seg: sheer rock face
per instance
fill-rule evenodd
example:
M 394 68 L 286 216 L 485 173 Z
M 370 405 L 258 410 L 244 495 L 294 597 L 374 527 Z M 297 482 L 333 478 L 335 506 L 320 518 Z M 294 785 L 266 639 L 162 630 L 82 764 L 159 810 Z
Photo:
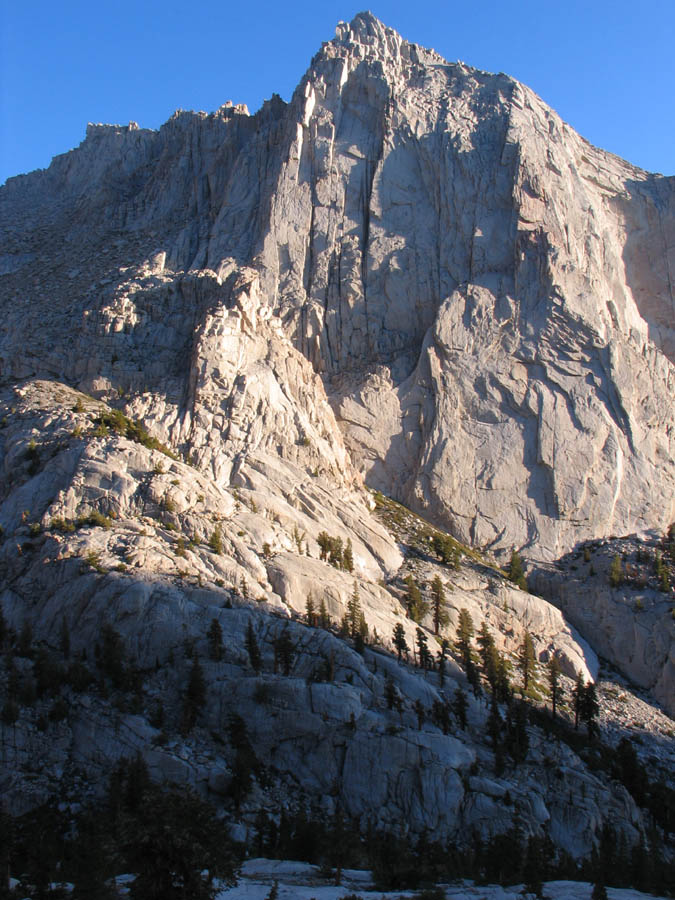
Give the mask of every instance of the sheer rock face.
M 91 125 L 81 148 L 56 159 L 48 170 L 10 180 L 0 193 L 3 209 L 3 322 L 0 338 L 0 371 L 4 377 L 57 376 L 104 397 L 115 388 L 127 392 L 130 408 L 228 485 L 255 452 L 297 454 L 307 440 L 320 464 L 344 487 L 359 474 L 474 543 L 503 552 L 515 544 L 534 557 L 554 558 L 582 539 L 667 525 L 675 514 L 673 273 L 675 269 L 675 180 L 651 175 L 589 145 L 526 88 L 511 79 L 448 63 L 433 52 L 407 43 L 368 14 L 360 14 L 318 53 L 289 104 L 273 97 L 255 116 L 229 104 L 213 114 L 177 113 L 160 131 Z

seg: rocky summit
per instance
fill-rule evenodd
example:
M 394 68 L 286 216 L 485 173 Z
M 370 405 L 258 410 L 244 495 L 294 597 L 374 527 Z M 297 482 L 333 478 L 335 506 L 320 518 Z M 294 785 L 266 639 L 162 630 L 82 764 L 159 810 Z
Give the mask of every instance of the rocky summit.
M 212 114 L 178 111 L 161 129 L 89 124 L 84 142 L 43 170 L 9 179 L 0 190 L 0 503 L 1 785 L 5 811 L 19 821 L 55 803 L 74 831 L 81 810 L 104 802 L 111 770 L 124 782 L 132 759 L 142 760 L 153 783 L 186 785 L 218 809 L 250 853 L 296 856 L 302 822 L 331 822 L 362 841 L 350 859 L 336 861 L 318 845 L 309 863 L 359 866 L 368 861 L 369 835 L 471 849 L 471 876 L 527 880 L 545 846 L 555 877 L 596 876 L 598 854 L 629 886 L 660 888 L 673 858 L 675 620 L 675 178 L 652 175 L 586 143 L 527 87 L 408 43 L 368 13 L 360 13 L 317 52 L 289 104 L 275 95 L 256 114 L 229 102 Z M 507 837 L 526 869 L 492 868 Z

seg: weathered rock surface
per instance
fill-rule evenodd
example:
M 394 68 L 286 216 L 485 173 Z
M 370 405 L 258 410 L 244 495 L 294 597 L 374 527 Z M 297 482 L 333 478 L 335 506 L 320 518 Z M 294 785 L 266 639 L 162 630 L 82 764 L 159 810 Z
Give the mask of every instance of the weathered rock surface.
M 517 544 L 534 557 L 553 559 L 584 539 L 668 525 L 675 516 L 673 270 L 675 266 L 675 180 L 649 174 L 587 144 L 531 91 L 504 75 L 489 75 L 406 42 L 369 14 L 360 14 L 317 54 L 288 106 L 275 96 L 255 116 L 228 104 L 212 115 L 178 112 L 158 133 L 136 127 L 90 126 L 83 144 L 42 171 L 10 180 L 1 190 L 3 259 L 0 375 L 58 377 L 103 397 L 122 389 L 131 409 L 227 484 L 244 458 L 263 449 L 350 481 L 354 465 L 373 485 L 419 509 L 466 541 L 502 552 Z M 334 407 L 349 450 L 342 446 L 326 401 Z
M 675 517 L 673 270 L 675 203 L 673 180 L 649 175 L 585 143 L 529 90 L 503 75 L 487 75 L 407 43 L 368 14 L 360 14 L 317 54 L 289 105 L 275 97 L 255 115 L 229 104 L 211 115 L 179 112 L 159 131 L 90 125 L 85 142 L 44 171 L 13 179 L 0 190 L 2 241 L 0 293 L 0 604 L 16 633 L 30 625 L 37 648 L 56 652 L 66 622 L 74 654 L 92 654 L 105 624 L 115 629 L 144 680 L 134 700 L 93 687 L 64 687 L 67 711 L 35 697 L 0 725 L 2 791 L 16 812 L 65 790 L 70 801 L 102 783 L 116 759 L 142 752 L 156 778 L 189 782 L 217 799 L 229 796 L 237 757 L 227 732 L 232 712 L 243 716 L 263 771 L 241 807 L 241 827 L 306 799 L 328 815 L 339 805 L 357 822 L 451 838 L 505 832 L 517 817 L 527 834 L 546 834 L 575 857 L 588 854 L 604 821 L 634 845 L 648 825 L 626 790 L 563 743 L 530 726 L 527 758 L 499 775 L 487 732 L 488 704 L 470 697 L 467 728 L 444 733 L 429 713 L 465 682 L 455 658 L 448 661 L 446 683 L 393 657 L 390 636 L 399 623 L 412 649 L 418 629 L 403 607 L 403 577 L 412 574 L 428 598 L 436 574 L 445 586 L 449 624 L 434 637 L 429 616 L 421 623 L 433 655 L 454 631 L 462 607 L 489 626 L 499 649 L 513 659 L 527 629 L 541 663 L 556 654 L 566 676 L 598 674 L 598 651 L 673 712 L 672 624 L 664 629 L 662 601 L 645 593 L 644 616 L 596 585 L 561 584 L 542 563 L 532 577 L 553 603 L 514 588 L 492 559 L 465 547 L 457 570 L 442 565 L 420 540 L 414 514 L 402 530 L 384 528 L 363 478 L 472 544 L 502 555 L 515 544 L 536 559 L 552 560 L 584 539 L 665 526 Z M 309 594 L 337 624 L 356 590 L 373 643 L 362 655 L 335 633 L 301 624 Z M 203 660 L 208 696 L 198 727 L 181 737 L 181 701 L 195 649 Z M 662 715 L 644 699 L 649 764 L 660 778 L 672 779 L 672 747 Z M 354 571 L 339 569 L 320 557 L 321 531 L 352 543 Z M 616 703 L 601 725 L 614 744 L 632 726 L 634 706 Z M 206 660 L 206 630 L 215 618 L 223 628 L 224 660 Z M 250 624 L 261 648 L 262 672 L 255 673 L 245 647 Z M 27 652 L 17 662 L 26 685 L 36 679 L 36 658 Z M 280 639 L 294 646 L 288 675 L 280 674 Z M 150 724 L 159 701 L 166 703 L 166 730 Z M 401 709 L 387 708 L 391 682 Z M 147 434 L 111 409 L 142 421 Z M 10 697 L 10 669 L 0 687 Z
M 143 673 L 143 687 L 133 701 L 118 695 L 114 705 L 94 687 L 65 688 L 66 710 L 55 718 L 50 695 L 22 705 L 17 721 L 0 725 L 0 782 L 6 802 L 18 813 L 54 795 L 76 803 L 103 783 L 116 760 L 142 752 L 155 778 L 190 783 L 219 803 L 232 789 L 236 753 L 226 737 L 232 713 L 241 715 L 265 776 L 256 781 L 239 814 L 247 828 L 261 809 L 275 815 L 280 802 L 291 807 L 302 799 L 330 814 L 338 805 L 357 822 L 457 840 L 474 829 L 487 836 L 509 829 L 515 809 L 528 832 L 550 834 L 556 844 L 577 857 L 589 852 L 597 825 L 609 820 L 634 844 L 645 827 L 640 813 L 624 788 L 591 771 L 574 751 L 531 728 L 526 762 L 495 776 L 486 733 L 489 705 L 470 696 L 467 728 L 444 733 L 430 713 L 436 703 L 445 704 L 465 678 L 451 658 L 444 684 L 392 656 L 391 636 L 395 623 L 402 623 L 411 648 L 417 629 L 400 604 L 402 574 L 411 572 L 426 593 L 435 574 L 442 575 L 450 621 L 439 637 L 453 635 L 460 607 L 469 609 L 477 624 L 485 618 L 500 648 L 513 657 L 525 628 L 533 630 L 539 659 L 556 652 L 567 672 L 597 673 L 597 657 L 547 602 L 509 586 L 497 569 L 467 554 L 456 571 L 407 546 L 418 519 L 409 512 L 399 535 L 408 560 L 401 569 L 402 552 L 356 490 L 329 491 L 321 478 L 308 477 L 301 504 L 255 485 L 226 489 L 194 467 L 111 430 L 103 434 L 107 406 L 55 382 L 32 381 L 5 393 L 0 416 L 2 610 L 7 623 L 19 633 L 29 622 L 36 647 L 57 648 L 67 624 L 72 659 L 86 653 L 94 673 L 104 624 L 120 633 L 127 658 Z M 330 632 L 298 622 L 310 592 L 335 622 L 344 615 L 355 586 L 375 644 L 362 655 Z M 187 654 L 200 654 L 207 686 L 207 702 L 198 726 L 188 737 L 180 736 L 181 707 L 190 664 Z M 352 539 L 355 572 L 343 572 L 321 559 L 313 536 L 322 527 Z M 215 618 L 223 628 L 223 661 L 208 659 L 206 632 Z M 281 674 L 276 648 L 282 635 L 290 637 L 294 656 L 288 676 Z M 245 647 L 250 622 L 261 650 L 262 672 L 254 671 Z M 36 657 L 17 657 L 22 680 L 37 678 Z M 387 683 L 393 684 L 401 708 L 387 708 Z M 163 706 L 163 725 L 150 724 L 159 701 Z M 658 754 L 667 772 L 672 761 L 663 747 Z M 209 544 L 216 528 L 220 535 L 220 553 Z M 609 717 L 606 728 L 624 722 L 619 714 Z M 427 632 L 432 653 L 439 648 L 433 633 Z
M 653 534 L 593 543 L 563 558 L 553 566 L 543 564 L 535 567 L 530 576 L 533 588 L 542 596 L 558 606 L 565 616 L 593 645 L 597 652 L 612 663 L 635 684 L 648 690 L 671 715 L 675 717 L 675 619 L 673 615 L 675 596 L 675 585 L 667 591 L 660 589 L 660 581 L 654 571 L 655 553 L 662 552 Z M 622 583 L 614 587 L 610 584 L 610 570 L 617 555 L 624 573 Z

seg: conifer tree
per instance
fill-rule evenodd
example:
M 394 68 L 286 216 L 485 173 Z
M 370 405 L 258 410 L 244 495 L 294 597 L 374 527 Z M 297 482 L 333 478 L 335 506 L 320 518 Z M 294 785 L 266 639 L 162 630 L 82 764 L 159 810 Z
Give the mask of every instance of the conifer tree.
M 349 630 L 349 636 L 355 638 L 360 626 L 361 612 L 360 598 L 357 581 L 354 581 L 352 594 L 347 605 L 347 618 Z
M 406 640 L 404 627 L 401 623 L 397 623 L 394 627 L 393 636 L 393 641 L 399 662 L 403 653 L 407 656 L 409 652 L 409 647 Z
M 524 873 L 527 892 L 534 893 L 537 898 L 543 897 L 543 880 L 544 864 L 543 843 L 542 839 L 531 836 L 528 841 L 525 869 Z
M 583 701 L 584 687 L 584 679 L 580 670 L 576 675 L 575 685 L 572 692 L 574 713 L 575 716 L 574 727 L 576 731 L 579 725 L 580 713 Z
M 320 627 L 326 630 L 330 628 L 331 620 L 326 607 L 325 598 L 322 596 L 320 603 L 319 612 L 319 623 Z
M 221 661 L 224 655 L 223 638 L 222 628 L 217 618 L 214 617 L 207 632 L 208 648 L 208 654 L 210 659 L 216 661 Z
M 250 663 L 256 673 L 260 672 L 262 668 L 262 658 L 251 619 L 248 620 L 247 631 L 245 641 L 245 648 L 248 654 Z
M 445 664 L 450 645 L 446 638 L 441 641 L 441 647 L 437 654 L 438 656 L 439 678 L 440 687 L 443 688 L 445 679 Z
M 488 629 L 487 622 L 483 621 L 477 637 L 477 641 L 479 648 L 479 655 L 484 676 L 494 692 L 497 678 L 497 654 L 494 639 Z
M 343 542 L 341 537 L 333 537 L 331 540 L 328 558 L 329 563 L 330 563 L 337 568 L 342 568 L 343 564 Z
M 184 733 L 190 732 L 196 723 L 197 718 L 205 704 L 206 698 L 206 685 L 202 668 L 198 658 L 196 654 L 194 654 L 189 676 L 187 688 L 183 704 L 183 729 Z
M 460 555 L 459 550 L 454 541 L 448 536 L 437 533 L 433 536 L 432 545 L 435 551 L 442 560 L 444 564 L 456 570 L 459 569 L 460 561 Z
M 552 654 L 547 664 L 547 676 L 549 684 L 552 706 L 552 718 L 556 719 L 557 711 L 557 707 L 562 691 L 560 683 L 561 668 L 557 656 Z
M 419 659 L 420 666 L 426 671 L 429 667 L 431 660 L 431 656 L 428 647 L 428 640 L 426 635 L 422 629 L 419 626 L 416 631 L 416 641 L 418 649 Z
M 348 538 L 343 554 L 342 561 L 342 566 L 345 571 L 349 573 L 353 573 L 354 566 L 352 540 Z
M 612 588 L 617 588 L 622 584 L 624 575 L 623 574 L 622 562 L 619 554 L 618 553 L 614 556 L 609 573 L 609 582 Z
M 660 576 L 663 568 L 663 560 L 661 551 L 657 549 L 654 555 L 654 574 L 658 577 Z
M 438 635 L 440 627 L 446 627 L 448 620 L 448 615 L 445 609 L 445 593 L 442 581 L 438 573 L 434 578 L 432 584 L 432 609 L 434 634 Z
M 113 627 L 106 623 L 101 627 L 101 648 L 98 663 L 104 675 L 110 678 L 114 687 L 119 689 L 123 686 L 125 678 L 125 653 L 124 644 L 121 636 Z
M 536 658 L 532 636 L 528 631 L 525 631 L 521 644 L 518 651 L 518 665 L 522 676 L 523 686 L 523 690 L 527 691 L 531 680 L 533 680 L 536 669 Z
M 384 693 L 385 700 L 387 704 L 387 709 L 392 710 L 393 709 L 396 701 L 396 689 L 390 676 L 388 674 L 385 678 Z
M 589 736 L 592 737 L 597 729 L 596 719 L 599 712 L 599 705 L 597 697 L 597 691 L 594 683 L 591 681 L 584 687 L 581 699 L 579 713 L 579 717 L 587 726 Z
M 361 638 L 365 642 L 367 642 L 369 637 L 369 631 L 367 623 L 364 612 L 361 609 L 359 616 L 359 621 L 357 633 Z
M 492 742 L 493 749 L 496 749 L 499 745 L 503 730 L 503 723 L 496 700 L 493 696 L 490 708 L 490 713 L 487 720 L 487 730 Z
M 425 720 L 426 714 L 425 708 L 419 699 L 415 699 L 414 706 L 415 713 L 417 717 L 418 723 L 418 729 L 421 730 Z
M 498 653 L 495 648 L 494 652 L 495 660 L 494 666 L 495 668 L 495 681 L 493 690 L 499 703 L 505 703 L 509 702 L 511 698 L 512 692 L 510 681 L 510 676 L 512 668 L 508 659 L 502 654 Z
M 217 525 L 209 539 L 209 546 L 213 552 L 219 555 L 223 553 L 223 547 L 222 534 L 220 525 Z
M 275 668 L 275 672 L 280 665 L 284 676 L 289 676 L 295 657 L 295 648 L 287 628 L 284 628 L 281 634 L 274 640 Z
M 306 616 L 307 622 L 310 627 L 314 627 L 317 623 L 317 616 L 316 614 L 314 600 L 311 589 L 306 598 Z
M 414 580 L 411 574 L 405 577 L 406 591 L 406 604 L 409 617 L 418 624 L 421 624 L 428 611 L 428 604 Z
M 664 593 L 669 593 L 670 589 L 670 582 L 668 568 L 664 565 L 662 565 L 659 581 L 659 589 Z
M 604 882 L 601 878 L 596 878 L 593 885 L 591 896 L 591 900 L 608 900 L 608 894 Z
M 347 640 L 350 636 L 350 624 L 348 612 L 345 612 L 340 622 L 339 633 L 340 638 Z
M 507 734 L 505 744 L 509 753 L 516 764 L 524 762 L 529 748 L 529 740 L 527 731 L 528 715 L 528 707 L 526 703 L 519 701 L 509 707 L 507 715 Z
M 468 701 L 466 695 L 459 685 L 456 690 L 452 703 L 452 709 L 457 718 L 461 728 L 464 730 L 467 724 L 467 717 Z
M 320 549 L 320 560 L 326 561 L 331 548 L 331 538 L 326 531 L 321 531 L 317 537 L 317 542 Z
M 471 642 L 474 632 L 474 627 L 472 618 L 466 608 L 461 608 L 459 614 L 459 619 L 456 638 L 456 646 L 462 662 L 463 666 L 468 675 L 468 669 L 472 662 L 471 647 Z
M 509 580 L 516 584 L 523 590 L 527 590 L 527 584 L 524 571 L 523 563 L 521 558 L 517 551 L 513 548 L 511 555 L 509 566 Z

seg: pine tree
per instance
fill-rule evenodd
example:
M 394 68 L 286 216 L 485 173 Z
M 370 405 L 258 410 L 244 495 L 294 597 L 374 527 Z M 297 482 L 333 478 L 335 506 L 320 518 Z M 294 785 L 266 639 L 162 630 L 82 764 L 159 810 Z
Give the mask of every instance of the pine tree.
M 654 574 L 659 578 L 663 569 L 663 560 L 661 551 L 657 549 L 654 555 Z
M 341 537 L 333 537 L 331 540 L 328 558 L 328 561 L 337 568 L 342 568 L 343 564 L 343 542 Z
M 444 735 L 449 734 L 450 726 L 450 714 L 448 705 L 440 700 L 437 699 L 433 701 L 432 708 L 432 720 L 442 731 Z
M 424 707 L 420 700 L 416 699 L 414 703 L 414 710 L 417 717 L 418 723 L 418 729 L 421 730 L 425 720 L 426 712 Z
M 295 648 L 287 628 L 284 628 L 281 634 L 274 640 L 275 666 L 275 672 L 279 664 L 284 675 L 288 676 L 293 665 L 295 654 Z
M 128 870 L 136 876 L 131 885 L 130 896 L 133 900 L 213 900 L 218 890 L 215 879 L 222 879 L 231 884 L 235 883 L 235 852 L 223 822 L 219 820 L 214 809 L 188 788 L 172 788 L 168 790 L 151 785 L 143 792 L 143 801 L 134 815 L 125 817 L 121 829 L 122 850 Z
M 395 686 L 391 678 L 387 675 L 385 679 L 384 692 L 385 701 L 389 710 L 392 710 L 396 704 L 396 698 L 397 694 Z
M 316 539 L 320 549 L 320 560 L 326 561 L 331 548 L 331 538 L 326 531 L 321 531 Z
M 405 579 L 406 589 L 406 604 L 409 617 L 418 624 L 421 624 L 428 611 L 428 604 L 425 600 L 418 586 L 410 574 Z
M 125 678 L 125 653 L 124 644 L 121 636 L 113 627 L 106 623 L 101 627 L 101 648 L 98 663 L 104 675 L 110 678 L 114 687 L 119 689 L 123 686 Z
M 354 581 L 352 594 L 347 605 L 347 616 L 349 628 L 349 634 L 354 639 L 359 631 L 362 612 L 360 602 L 360 598 L 357 581 Z
M 441 688 L 443 688 L 445 679 L 445 664 L 450 645 L 446 638 L 441 641 L 441 647 L 438 653 L 439 682 Z
M 520 700 L 509 707 L 507 717 L 507 735 L 505 743 L 509 753 L 516 764 L 524 762 L 526 758 L 529 746 L 529 739 L 527 731 L 528 715 L 528 705 Z
M 312 591 L 310 591 L 307 596 L 306 601 L 306 616 L 307 622 L 310 627 L 314 627 L 317 623 L 317 619 Z
M 536 670 L 536 658 L 532 636 L 528 631 L 525 631 L 524 636 L 518 651 L 518 665 L 522 676 L 523 684 L 523 690 L 527 692 L 530 681 L 534 679 L 534 674 Z
M 513 548 L 511 555 L 509 566 L 509 580 L 516 584 L 523 590 L 527 590 L 527 584 L 524 571 L 523 563 L 521 558 L 517 551 Z
M 369 636 L 369 631 L 367 623 L 364 612 L 361 609 L 359 616 L 359 620 L 358 629 L 357 633 L 363 641 L 367 643 Z
M 528 841 L 526 861 L 524 874 L 527 892 L 534 893 L 537 898 L 543 897 L 543 885 L 542 881 L 544 868 L 544 862 L 543 843 L 542 839 L 532 836 Z
M 255 672 L 258 673 L 262 670 L 262 658 L 251 619 L 248 620 L 247 631 L 245 641 L 245 648 L 248 654 L 250 663 Z
M 342 561 L 342 566 L 345 571 L 349 573 L 352 573 L 354 569 L 353 550 L 351 538 L 348 538 L 343 554 Z
M 209 546 L 213 552 L 219 555 L 223 554 L 223 547 L 222 534 L 220 525 L 217 525 L 209 539 Z
M 339 631 L 339 635 L 343 640 L 347 640 L 350 636 L 350 625 L 349 616 L 347 612 L 345 612 L 340 622 Z
M 185 734 L 191 731 L 195 724 L 198 716 L 205 704 L 206 700 L 206 685 L 202 668 L 197 655 L 194 655 L 183 705 L 183 730 Z
M 444 564 L 456 570 L 459 569 L 460 559 L 460 555 L 459 550 L 454 541 L 447 535 L 443 535 L 438 533 L 433 536 L 432 545 L 435 551 L 441 559 Z
M 428 647 L 428 640 L 426 635 L 422 629 L 418 627 L 416 631 L 416 639 L 418 650 L 420 666 L 426 671 L 429 667 L 431 660 L 431 656 Z
M 482 625 L 477 637 L 477 642 L 479 646 L 479 655 L 484 676 L 488 682 L 494 695 L 496 688 L 498 669 L 498 656 L 494 640 L 487 627 L 487 623 L 483 621 Z
M 552 654 L 547 664 L 547 674 L 550 690 L 552 705 L 552 718 L 556 719 L 557 711 L 557 705 L 562 693 L 562 688 L 560 684 L 561 667 L 557 656 Z
M 462 664 L 467 673 L 472 661 L 471 646 L 471 641 L 474 634 L 474 627 L 472 618 L 466 608 L 461 608 L 459 614 L 459 618 L 457 630 L 456 641 L 457 650 L 461 658 Z
M 619 554 L 615 554 L 609 572 L 609 582 L 612 588 L 617 588 L 623 583 L 623 571 L 621 558 Z
M 493 697 L 490 708 L 490 713 L 487 720 L 487 730 L 491 739 L 493 750 L 497 748 L 500 742 L 502 735 L 504 722 L 501 717 L 496 699 Z
M 326 598 L 322 597 L 320 602 L 319 613 L 319 626 L 327 631 L 329 629 L 331 624 L 331 620 L 326 607 L 325 599 Z
M 224 655 L 223 638 L 222 628 L 217 618 L 214 617 L 207 632 L 208 648 L 208 654 L 210 659 L 216 661 L 221 661 Z
M 591 900 L 608 900 L 608 896 L 606 888 L 604 882 L 601 878 L 596 878 L 594 881 L 593 887 L 591 895 Z
M 448 622 L 448 615 L 445 609 L 445 593 L 442 581 L 438 573 L 434 578 L 432 584 L 432 609 L 434 634 L 438 635 L 440 627 L 445 627 Z
M 495 682 L 493 690 L 499 703 L 506 703 L 511 700 L 512 690 L 510 682 L 510 677 L 512 669 L 510 661 L 502 654 L 500 654 L 495 650 L 496 657 L 495 662 Z
M 580 713 L 583 701 L 584 689 L 584 679 L 580 670 L 576 675 L 575 685 L 572 692 L 574 713 L 575 717 L 574 727 L 576 731 L 579 725 Z
M 596 721 L 599 711 L 599 705 L 597 697 L 597 691 L 594 683 L 590 682 L 584 687 L 581 699 L 579 713 L 579 717 L 587 726 L 589 736 L 592 737 L 597 729 Z
M 461 687 L 457 687 L 452 703 L 452 709 L 457 718 L 461 728 L 464 730 L 467 724 L 467 717 L 468 701 L 466 695 Z
M 394 627 L 393 636 L 393 641 L 399 662 L 403 653 L 407 656 L 409 652 L 409 647 L 406 640 L 404 627 L 401 623 L 397 623 Z
M 668 568 L 664 565 L 661 570 L 659 581 L 660 581 L 659 587 L 662 593 L 669 593 L 670 589 L 670 582 Z

